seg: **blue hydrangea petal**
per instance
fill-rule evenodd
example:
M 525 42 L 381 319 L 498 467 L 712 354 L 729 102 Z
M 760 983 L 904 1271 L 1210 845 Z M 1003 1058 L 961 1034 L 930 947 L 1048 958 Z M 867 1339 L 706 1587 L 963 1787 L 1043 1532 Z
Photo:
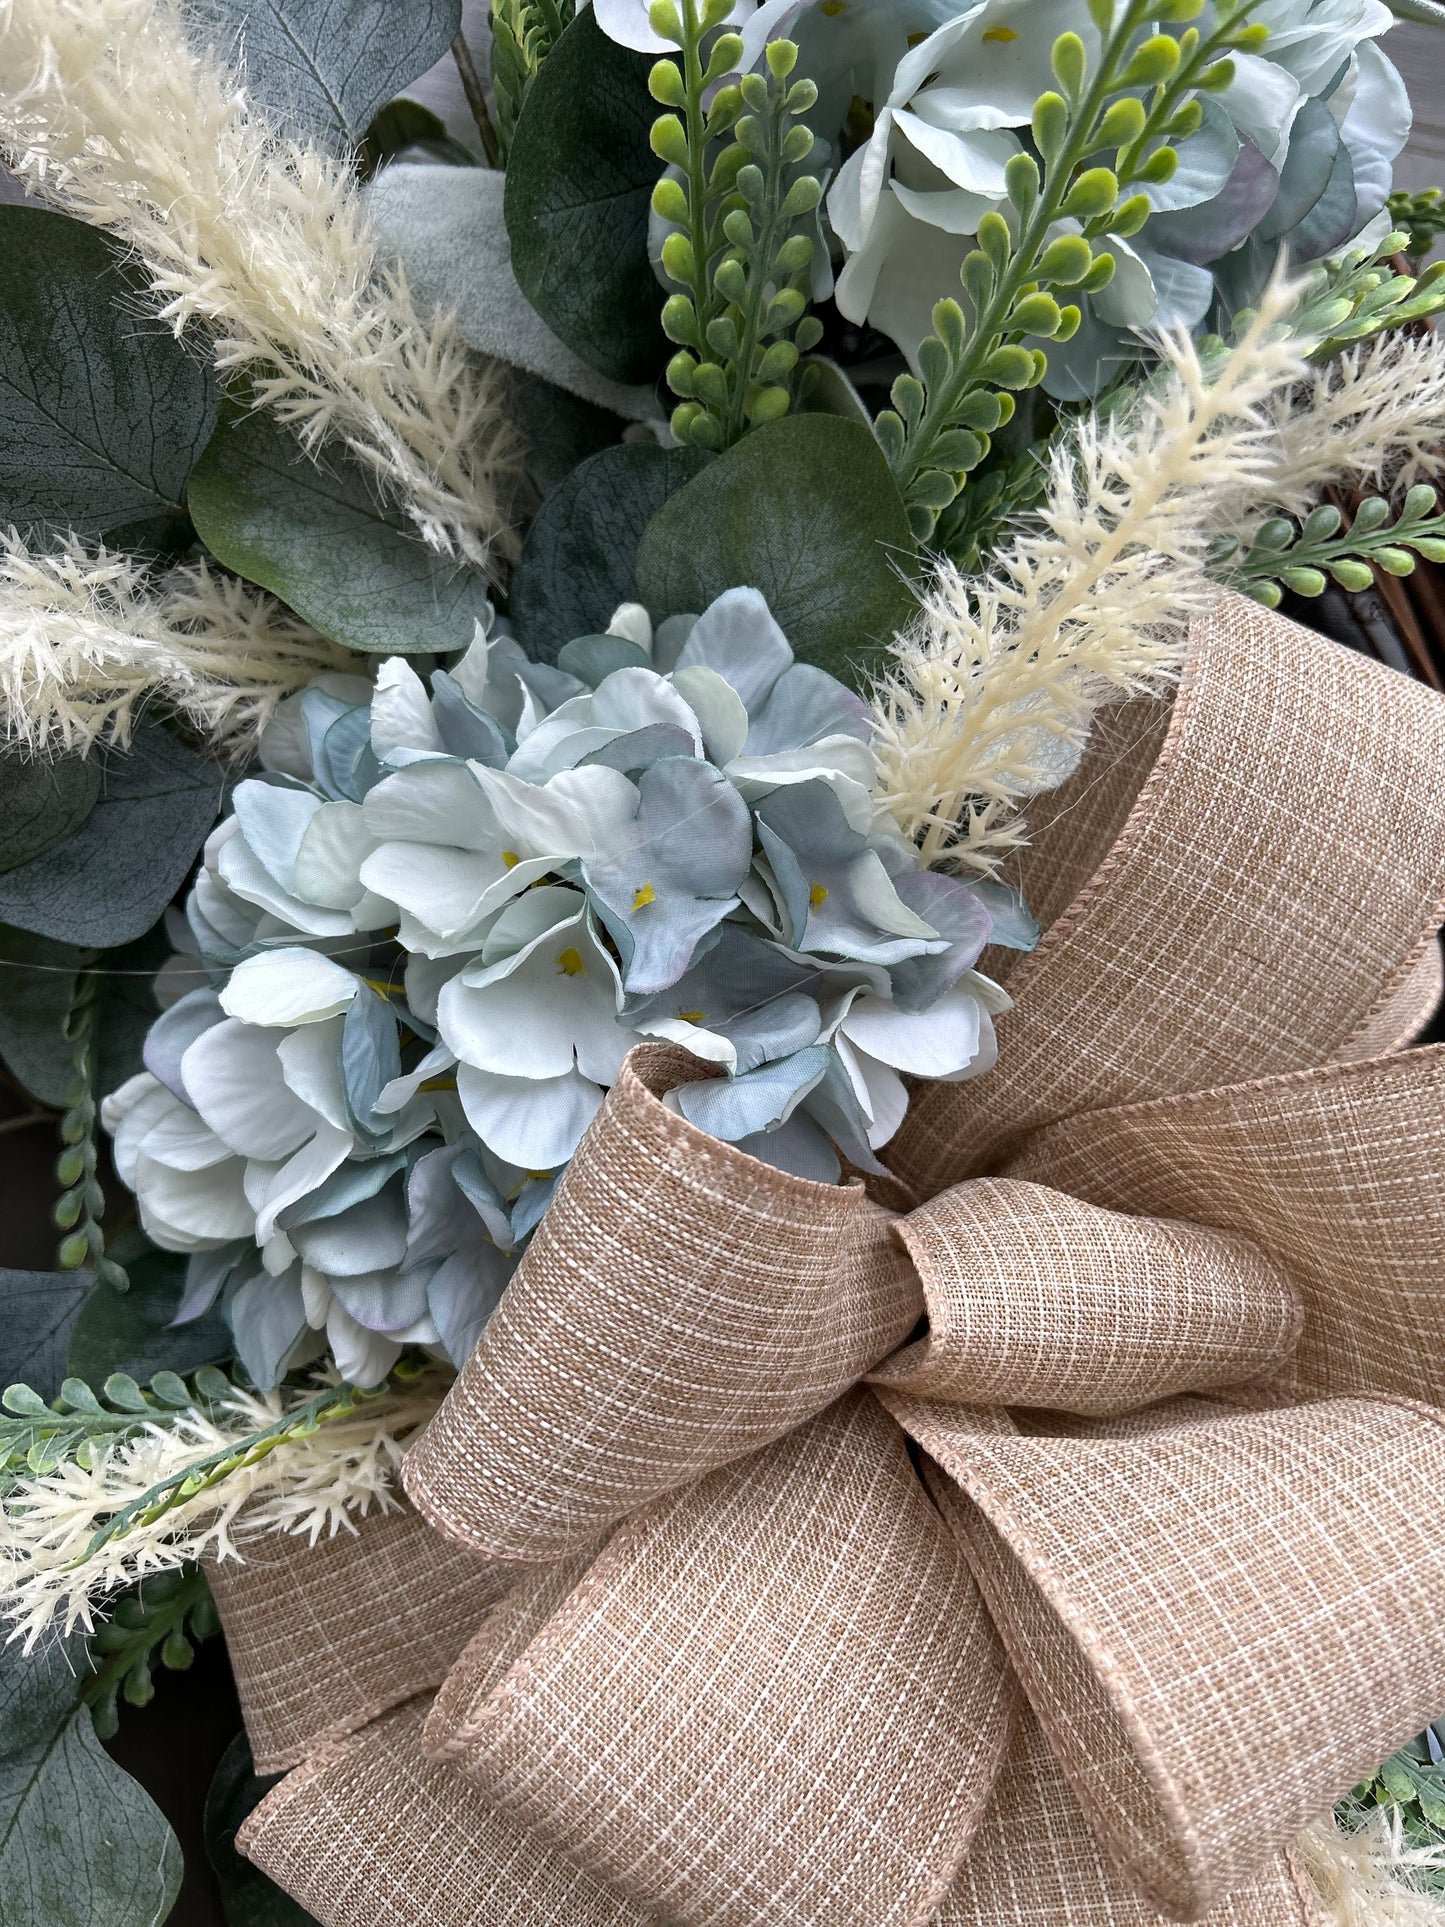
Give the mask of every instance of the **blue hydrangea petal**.
M 376 1101 L 387 1084 L 402 1074 L 397 1018 L 386 1000 L 363 984 L 347 1009 L 341 1035 L 341 1067 L 350 1122 L 360 1137 L 375 1144 L 386 1136 L 394 1120 L 375 1112 Z
M 303 1263 L 332 1277 L 356 1277 L 399 1265 L 406 1251 L 408 1231 L 404 1179 L 397 1172 L 373 1195 L 362 1198 L 341 1211 L 294 1226 L 287 1235 Z
M 827 1185 L 836 1185 L 842 1176 L 840 1160 L 825 1132 L 800 1109 L 778 1129 L 735 1140 L 735 1147 L 772 1167 L 803 1179 Z
M 322 806 L 322 798 L 285 780 L 249 778 L 237 785 L 231 804 L 248 847 L 281 889 L 290 891 L 299 848 L 309 824 Z
M 308 1329 L 298 1273 L 298 1267 L 280 1277 L 272 1277 L 261 1269 L 231 1289 L 226 1308 L 240 1361 L 257 1387 L 264 1391 L 276 1388 L 286 1360 Z
M 476 761 L 490 768 L 502 769 L 515 748 L 515 741 L 497 720 L 469 702 L 456 680 L 445 670 L 437 670 L 431 677 L 433 711 L 441 747 L 451 756 Z
M 697 620 L 676 660 L 676 668 L 710 667 L 735 689 L 751 716 L 758 713 L 780 679 L 794 662 L 793 651 L 760 592 L 750 587 L 736 587 L 719 596 Z
M 715 1078 L 679 1085 L 672 1094 L 684 1117 L 699 1128 L 729 1143 L 780 1126 L 827 1075 L 830 1062 L 836 1062 L 835 1054 L 826 1046 L 817 1045 L 739 1076 Z
M 406 1164 L 405 1153 L 397 1152 L 367 1160 L 350 1159 L 308 1195 L 277 1214 L 276 1225 L 286 1231 L 340 1214 L 376 1195 Z
M 343 1276 L 324 1273 L 332 1293 L 349 1315 L 365 1330 L 385 1335 L 400 1334 L 421 1321 L 428 1313 L 428 1284 L 433 1266 L 401 1271 L 389 1266 L 361 1274 Z
M 620 668 L 640 668 L 651 670 L 653 666 L 649 654 L 636 643 L 625 638 L 611 635 L 590 635 L 569 641 L 557 654 L 557 667 L 594 690 L 611 674 Z
M 488 1243 L 450 1256 L 432 1275 L 427 1288 L 428 1306 L 441 1343 L 452 1363 L 460 1370 L 476 1346 L 486 1322 L 497 1307 L 518 1261 L 515 1255 L 501 1252 Z
M 178 1099 L 187 1104 L 191 1103 L 181 1072 L 181 1060 L 188 1046 L 206 1030 L 223 1020 L 225 1015 L 218 994 L 210 988 L 203 987 L 188 993 L 157 1018 L 145 1038 L 142 1051 L 145 1068 Z
M 971 969 L 986 943 L 993 940 L 993 920 L 986 904 L 974 888 L 959 879 L 928 871 L 916 871 L 893 880 L 900 899 L 947 939 L 948 948 L 941 952 L 910 959 L 893 966 L 890 972 L 894 1001 L 900 1009 L 912 1012 L 925 1010 L 948 990 L 966 970 Z
M 867 704 L 835 678 L 813 665 L 796 664 L 785 671 L 754 718 L 742 751 L 752 757 L 808 746 L 832 735 L 846 736 L 868 743 L 872 734 Z

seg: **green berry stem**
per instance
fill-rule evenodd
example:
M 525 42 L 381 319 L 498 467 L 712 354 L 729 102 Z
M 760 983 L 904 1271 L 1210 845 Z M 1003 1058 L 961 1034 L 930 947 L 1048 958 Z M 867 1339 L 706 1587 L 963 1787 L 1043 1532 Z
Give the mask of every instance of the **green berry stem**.
M 95 1046 L 98 974 L 83 966 L 78 972 L 64 1034 L 71 1053 L 73 1076 L 66 1093 L 67 1105 L 58 1126 L 64 1147 L 56 1164 L 57 1180 L 65 1187 L 53 1210 L 55 1224 L 64 1233 L 58 1249 L 58 1265 L 68 1271 L 90 1266 L 98 1280 L 121 1292 L 130 1284 L 123 1268 L 105 1255 L 105 1237 L 100 1221 L 105 1207 L 104 1193 L 96 1175 L 98 1155 L 96 1139 Z
M 154 1696 L 153 1669 L 156 1658 L 169 1671 L 187 1671 L 194 1661 L 194 1645 L 220 1631 L 219 1620 L 204 1572 L 193 1564 L 178 1571 L 150 1575 L 116 1601 L 109 1620 L 98 1628 L 88 1643 L 93 1673 L 82 1682 L 78 1698 L 91 1707 L 98 1736 L 104 1741 L 113 1737 L 119 1726 L 118 1698 L 135 1707 L 147 1705 Z
M 1438 513 L 1436 490 L 1422 483 L 1409 489 L 1399 515 L 1391 521 L 1389 501 L 1379 496 L 1364 499 L 1347 530 L 1338 507 L 1324 503 L 1311 512 L 1299 529 L 1286 517 L 1271 518 L 1258 529 L 1243 555 L 1222 554 L 1210 563 L 1217 578 L 1270 607 L 1277 606 L 1285 589 L 1310 598 L 1324 593 L 1330 578 L 1349 593 L 1370 588 L 1376 567 L 1396 577 L 1413 573 L 1418 555 L 1436 563 L 1445 562 L 1445 513 Z
M 1133 44 L 1147 20 L 1186 18 L 1199 10 L 1198 0 L 1178 0 L 1166 9 L 1156 0 L 1131 0 L 1116 17 L 1113 0 L 1090 0 L 1105 39 L 1093 78 L 1085 85 L 1086 53 L 1077 35 L 1061 35 L 1052 53 L 1063 94 L 1044 94 L 1036 105 L 1033 132 L 1045 165 L 1019 154 L 1009 165 L 1009 197 L 1020 221 L 1017 241 L 1002 215 L 985 215 L 962 276 L 974 310 L 971 325 L 956 300 L 941 301 L 933 313 L 937 334 L 919 351 L 923 382 L 908 374 L 894 384 L 895 409 L 879 418 L 880 435 L 920 538 L 926 538 L 986 448 L 988 435 L 1012 415 L 1011 389 L 1034 386 L 1047 371 L 1046 357 L 1019 345 L 1029 335 L 1066 341 L 1079 324 L 1079 309 L 1054 302 L 1046 287 L 1096 292 L 1112 276 L 1113 258 L 1086 245 L 1111 231 L 1125 238 L 1143 225 L 1151 208 L 1142 192 L 1121 202 L 1120 191 L 1133 183 L 1167 178 L 1177 159 L 1170 147 L 1144 153 L 1152 139 L 1194 130 L 1187 97 L 1196 87 L 1226 84 L 1231 69 L 1221 56 L 1262 39 L 1262 30 L 1242 26 L 1249 0 L 1224 8 L 1217 28 L 1203 40 L 1192 28 L 1178 39 L 1159 33 Z M 1083 246 L 1047 239 L 1051 228 L 1069 216 L 1080 219 Z M 1153 86 L 1151 105 L 1108 97 L 1133 86 Z M 1082 164 L 1116 142 L 1115 168 Z

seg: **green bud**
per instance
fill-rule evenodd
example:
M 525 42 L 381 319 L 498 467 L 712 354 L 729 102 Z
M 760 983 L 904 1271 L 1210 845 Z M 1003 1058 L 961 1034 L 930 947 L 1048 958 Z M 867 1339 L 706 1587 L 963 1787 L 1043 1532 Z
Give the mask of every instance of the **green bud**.
M 1147 195 L 1140 193 L 1130 197 L 1118 205 L 1114 212 L 1111 223 L 1112 231 L 1121 238 L 1126 239 L 1139 232 L 1150 217 L 1152 207 Z
M 650 135 L 650 143 L 653 153 L 667 165 L 685 166 L 688 159 L 688 146 L 686 134 L 681 121 L 675 114 L 667 114 L 660 117 L 654 122 Z
M 1010 158 L 1005 168 L 1005 186 L 1010 201 L 1025 219 L 1038 200 L 1040 188 L 1040 171 L 1032 156 L 1024 152 Z
M 682 185 L 672 176 L 664 174 L 655 185 L 651 201 L 652 210 L 662 220 L 679 225 L 686 223 L 690 213 L 687 195 Z
M 66 1192 L 58 1199 L 53 1207 L 52 1214 L 53 1221 L 59 1229 L 68 1230 L 74 1226 L 79 1217 L 84 1199 L 84 1188 Z
M 769 386 L 760 389 L 750 395 L 746 404 L 746 415 L 755 426 L 778 419 L 787 413 L 790 406 L 790 397 L 787 388 L 782 386 Z
M 1037 271 L 1039 280 L 1057 287 L 1077 286 L 1088 274 L 1095 257 L 1088 242 L 1078 235 L 1061 235 L 1047 245 L 1039 261 Z
M 1233 61 L 1226 58 L 1212 65 L 1199 76 L 1196 85 L 1201 91 L 1212 93 L 1221 93 L 1231 86 L 1235 77 L 1235 66 Z
M 1147 122 L 1147 114 L 1142 102 L 1132 96 L 1112 101 L 1098 127 L 1096 139 L 1100 148 L 1119 148 L 1138 140 Z
M 1422 537 L 1415 538 L 1415 546 L 1424 558 L 1435 563 L 1445 562 L 1445 539 L 1438 537 Z
M 799 358 L 798 350 L 791 340 L 777 340 L 769 346 L 758 363 L 754 379 L 765 385 L 778 382 L 791 374 Z
M 1387 546 L 1374 551 L 1373 558 L 1377 566 L 1394 576 L 1401 577 L 1410 575 L 1415 567 L 1415 557 L 1406 549 L 1393 546 Z
M 90 1243 L 85 1231 L 76 1231 L 67 1236 L 61 1243 L 57 1254 L 60 1267 L 66 1270 L 75 1270 L 85 1265 L 90 1255 Z
M 1180 56 L 1179 44 L 1171 35 L 1156 34 L 1147 38 L 1134 50 L 1119 80 L 1120 87 L 1150 87 L 1162 85 L 1172 78 L 1179 66 Z
M 1069 341 L 1076 334 L 1081 322 L 1082 316 L 1080 308 L 1074 304 L 1065 304 L 1060 311 L 1060 319 L 1052 338 L 1061 343 Z
M 1203 119 L 1203 108 L 1197 98 L 1191 97 L 1178 108 L 1170 119 L 1165 132 L 1171 140 L 1182 140 L 1190 138 L 1198 131 Z
M 980 370 L 980 378 L 1004 389 L 1023 389 L 1035 384 L 1035 365 L 1033 353 L 1017 344 L 1003 344 L 990 355 Z
M 62 1186 L 69 1187 L 78 1183 L 85 1173 L 86 1163 L 83 1147 L 76 1145 L 65 1150 L 56 1163 L 55 1174 L 58 1181 Z
M 1064 200 L 1061 211 L 1064 216 L 1087 220 L 1107 214 L 1114 208 L 1118 193 L 1118 180 L 1110 168 L 1099 166 L 1087 169 L 1079 175 Z
M 983 251 L 996 272 L 1002 272 L 1008 263 L 1013 246 L 1012 235 L 1006 220 L 997 211 L 989 210 L 980 218 L 976 231 L 977 246 Z
M 1181 24 L 1197 18 L 1202 10 L 1203 0 L 1156 0 L 1150 9 L 1153 19 L 1161 24 Z
M 765 327 L 770 333 L 789 328 L 803 316 L 807 303 L 803 293 L 793 289 L 783 289 L 776 294 L 769 305 L 765 320 Z
M 181 1630 L 177 1627 L 168 1635 L 161 1648 L 161 1661 L 168 1670 L 179 1671 L 188 1670 L 194 1661 L 194 1648 Z
M 675 395 L 689 400 L 694 394 L 693 377 L 697 363 L 695 358 L 689 353 L 684 351 L 672 357 L 667 366 L 665 377 L 668 386 Z
M 709 138 L 716 138 L 724 131 L 732 127 L 742 108 L 742 99 L 740 89 L 734 82 L 718 88 L 707 116 L 706 129 Z
M 1252 546 L 1253 550 L 1271 553 L 1282 551 L 1290 545 L 1295 533 L 1292 523 L 1285 517 L 1272 517 L 1263 522 L 1255 533 Z
M 1172 178 L 1178 167 L 1178 154 L 1172 145 L 1162 145 L 1151 154 L 1137 171 L 1136 178 L 1150 184 L 1161 184 Z
M 822 341 L 824 332 L 822 323 L 815 317 L 810 315 L 805 317 L 794 330 L 793 338 L 799 353 L 805 355 L 812 351 Z
M 1403 518 L 1411 521 L 1420 519 L 1434 511 L 1437 503 L 1437 491 L 1429 484 L 1416 484 L 1409 489 L 1401 512 Z
M 1036 145 L 1046 162 L 1052 162 L 1064 146 L 1068 133 L 1069 112 L 1067 104 L 1058 93 L 1044 92 L 1036 100 L 1031 119 L 1031 125 Z
M 769 105 L 767 83 L 763 76 L 756 73 L 743 75 L 739 83 L 744 104 L 753 115 L 765 114 Z
M 1273 609 L 1278 607 L 1282 599 L 1282 591 L 1277 583 L 1267 581 L 1248 584 L 1248 594 L 1255 600 L 1267 608 Z
M 662 105 L 675 108 L 684 106 L 687 98 L 684 78 L 678 65 L 674 60 L 665 58 L 657 61 L 650 70 L 648 83 L 651 96 Z
M 797 126 L 788 130 L 781 145 L 781 158 L 786 165 L 796 165 L 805 160 L 811 155 L 815 142 L 811 130 L 805 126 Z
M 767 65 L 774 78 L 780 81 L 786 79 L 792 72 L 798 60 L 798 49 L 795 43 L 786 39 L 777 39 L 767 45 L 765 55 Z
M 762 169 L 754 161 L 747 161 L 738 171 L 736 177 L 736 189 L 751 206 L 758 209 L 764 206 L 766 199 L 766 180 Z
M 704 0 L 701 12 L 701 27 L 704 32 L 721 25 L 732 11 L 732 0 Z
M 1326 502 L 1313 509 L 1302 524 L 1302 540 L 1313 543 L 1332 538 L 1339 530 L 1342 520 L 1341 511 L 1334 505 Z
M 780 212 L 783 219 L 791 221 L 815 210 L 822 199 L 822 185 L 815 177 L 806 175 L 794 181 L 783 201 Z
M 1372 570 L 1364 561 L 1354 557 L 1343 557 L 1329 563 L 1329 573 L 1340 587 L 1351 593 L 1359 593 L 1369 589 L 1374 579 Z
M 714 272 L 714 284 L 724 299 L 735 306 L 742 307 L 746 300 L 748 289 L 746 273 L 740 259 L 729 256 L 720 261 Z
M 1235 38 L 1234 44 L 1239 51 L 1250 53 L 1257 53 L 1266 46 L 1269 36 L 1269 27 L 1263 23 L 1258 22 L 1247 25 Z
M 735 208 L 726 215 L 723 222 L 723 231 L 726 238 L 733 246 L 745 250 L 751 249 L 755 243 L 756 237 L 753 224 L 746 210 Z
M 1009 320 L 1010 328 L 1026 334 L 1052 337 L 1056 330 L 1061 316 L 1060 306 L 1048 293 L 1040 292 L 1023 297 L 1015 306 Z
M 727 75 L 736 71 L 743 52 L 743 42 L 737 34 L 729 32 L 719 36 L 712 47 L 703 77 L 703 86 L 711 86 Z
M 682 23 L 674 0 L 653 0 L 648 12 L 649 22 L 653 31 L 661 38 L 679 46 L 684 44 Z
M 661 317 L 663 331 L 669 340 L 697 348 L 701 347 L 696 311 L 692 302 L 686 295 L 674 294 L 664 304 Z
M 818 88 L 814 81 L 805 77 L 793 85 L 787 93 L 787 108 L 789 113 L 795 115 L 807 114 L 816 104 L 818 97 Z
M 1091 19 L 1101 36 L 1107 36 L 1112 29 L 1114 14 L 1113 0 L 1088 0 L 1088 9 Z
M 696 274 L 696 260 L 692 244 L 687 235 L 675 230 L 667 236 L 663 244 L 661 257 L 664 270 L 671 279 L 682 284 L 691 284 Z
M 1327 585 L 1326 577 L 1318 568 L 1303 566 L 1288 566 L 1281 569 L 1280 578 L 1284 585 L 1295 593 L 1307 597 L 1317 597 L 1323 593 Z
M 1051 68 L 1066 96 L 1076 97 L 1082 92 L 1087 66 L 1086 49 L 1081 38 L 1075 33 L 1067 32 L 1056 38 L 1051 50 Z
M 789 276 L 801 272 L 810 265 L 815 251 L 815 245 L 812 239 L 804 234 L 795 234 L 786 241 L 775 257 L 774 266 L 779 273 Z

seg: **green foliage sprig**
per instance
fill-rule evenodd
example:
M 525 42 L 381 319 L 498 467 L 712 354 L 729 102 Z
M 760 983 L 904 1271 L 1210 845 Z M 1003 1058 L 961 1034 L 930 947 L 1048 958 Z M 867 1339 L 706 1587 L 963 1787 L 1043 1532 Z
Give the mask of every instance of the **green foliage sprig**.
M 1113 256 L 1095 242 L 1137 234 L 1152 210 L 1144 186 L 1169 180 L 1178 165 L 1175 143 L 1195 133 L 1203 117 L 1195 92 L 1222 90 L 1233 79 L 1232 53 L 1261 46 L 1267 30 L 1244 19 L 1252 0 L 1223 0 L 1208 36 L 1191 27 L 1177 36 L 1148 28 L 1186 21 L 1200 12 L 1202 0 L 1089 0 L 1090 14 L 1104 39 L 1092 72 L 1083 39 L 1067 32 L 1053 43 L 1052 66 L 1060 90 L 1043 93 L 1035 105 L 1031 128 L 1039 159 L 1022 152 L 1009 161 L 1004 178 L 1012 214 L 986 213 L 961 273 L 968 306 L 949 296 L 933 309 L 934 334 L 919 348 L 920 375 L 900 375 L 877 428 L 919 539 L 926 539 L 988 449 L 990 436 L 1013 416 L 1013 392 L 1035 386 L 1048 370 L 1046 353 L 1024 345 L 1029 339 L 1066 341 L 1079 327 L 1081 309 L 1058 298 L 1063 292 L 1098 293 L 1114 275 Z M 1061 220 L 1078 222 L 1078 233 L 1054 233 Z
M 153 1671 L 157 1663 L 169 1671 L 185 1671 L 194 1663 L 194 1647 L 219 1632 L 219 1620 L 204 1572 L 191 1564 L 181 1570 L 150 1575 L 116 1601 L 109 1620 L 93 1633 L 88 1648 L 94 1675 L 82 1684 L 81 1699 L 92 1708 L 96 1731 L 103 1741 L 113 1737 L 119 1726 L 119 1698 L 135 1708 L 148 1704 L 154 1695 Z
M 1359 1785 L 1336 1810 L 1341 1824 L 1350 1830 L 1373 1808 L 1392 1809 L 1398 1816 L 1406 1846 L 1437 1851 L 1445 1847 L 1445 1719 L 1439 1720 L 1393 1755 L 1372 1777 Z M 1415 1875 L 1423 1889 L 1438 1892 L 1445 1891 L 1445 1865 Z
M 1387 206 L 1394 226 L 1406 236 L 1402 250 L 1412 261 L 1417 262 L 1430 252 L 1435 243 L 1445 231 L 1445 191 L 1437 186 L 1414 192 L 1402 189 L 1390 193 Z
M 99 1283 L 124 1292 L 129 1282 L 124 1269 L 105 1253 L 105 1236 L 100 1221 L 106 1203 L 97 1176 L 95 1053 L 97 974 L 85 968 L 78 972 L 64 1037 L 72 1058 L 73 1079 L 66 1093 L 66 1108 L 59 1123 L 64 1146 L 56 1165 L 56 1177 L 64 1189 L 53 1210 L 55 1222 L 64 1234 L 58 1249 L 58 1264 L 64 1271 L 91 1267 Z
M 1316 337 L 1317 344 L 1309 357 L 1318 363 L 1329 359 L 1344 348 L 1392 328 L 1423 319 L 1445 309 L 1445 262 L 1432 263 L 1417 277 L 1397 272 L 1392 261 L 1408 240 L 1404 232 L 1392 232 L 1373 249 L 1354 250 L 1332 262 L 1318 264 L 1308 273 L 1297 307 L 1288 324 L 1291 335 Z M 1248 312 L 1236 319 L 1236 331 L 1250 319 Z
M 212 1416 L 235 1389 L 224 1373 L 214 1367 L 201 1367 L 188 1383 L 173 1371 L 158 1372 L 144 1390 L 128 1374 L 116 1373 L 107 1378 L 99 1395 L 80 1378 L 66 1378 L 56 1399 L 50 1403 L 28 1385 L 10 1385 L 0 1398 L 0 1493 L 26 1472 L 41 1476 L 68 1460 L 90 1468 L 96 1453 L 158 1424 L 172 1423 L 195 1409 Z
M 819 177 L 807 170 L 818 143 L 800 118 L 817 102 L 814 82 L 790 79 L 798 54 L 793 42 L 777 39 L 766 48 L 766 71 L 724 85 L 743 52 L 738 35 L 714 32 L 729 11 L 727 0 L 658 0 L 649 14 L 654 30 L 680 48 L 682 60 L 660 59 L 649 76 L 652 96 L 667 109 L 652 128 L 653 152 L 682 176 L 665 175 L 653 193 L 653 212 L 676 227 L 663 245 L 663 268 L 685 291 L 669 296 L 663 311 L 663 330 L 680 348 L 667 367 L 668 385 L 680 399 L 671 421 L 679 443 L 715 450 L 733 445 L 750 426 L 779 418 L 791 407 L 797 361 L 821 340 L 821 326 L 808 312 L 808 278 L 816 243 L 800 226 L 815 214 L 823 194 Z
M 1431 486 L 1419 484 L 1409 490 L 1398 516 L 1391 520 L 1391 503 L 1379 496 L 1364 499 L 1347 528 L 1341 511 L 1331 503 L 1315 508 L 1298 528 L 1289 518 L 1275 516 L 1261 525 L 1247 549 L 1213 558 L 1211 568 L 1221 579 L 1269 607 L 1278 606 L 1285 588 L 1308 598 L 1322 594 L 1331 579 L 1350 593 L 1370 588 L 1376 567 L 1398 577 L 1411 574 L 1420 555 L 1433 562 L 1445 562 L 1445 514 L 1437 513 L 1437 493 Z
M 491 0 L 492 68 L 497 132 L 503 161 L 510 150 L 513 133 L 532 81 L 576 12 L 576 0 Z

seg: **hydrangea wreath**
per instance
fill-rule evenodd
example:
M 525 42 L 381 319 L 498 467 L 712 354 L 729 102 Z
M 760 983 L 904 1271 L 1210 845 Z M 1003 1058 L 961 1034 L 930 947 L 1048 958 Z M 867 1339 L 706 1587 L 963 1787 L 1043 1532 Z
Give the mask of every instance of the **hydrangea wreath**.
M 979 1078 L 1007 1051 L 1009 999 L 979 960 L 1034 944 L 1025 809 L 1075 772 L 1098 714 L 1170 690 L 1195 619 L 1226 589 L 1297 608 L 1445 558 L 1430 455 L 1445 442 L 1445 268 L 1420 266 L 1444 226 L 1438 195 L 1391 191 L 1412 116 L 1378 0 L 494 0 L 368 0 L 0 0 L 0 1059 L 27 1108 L 3 1132 L 59 1121 L 57 1269 L 5 1271 L 0 1740 L 15 1804 L 0 1849 L 0 1919 L 137 1927 L 167 1918 L 182 1877 L 175 1836 L 98 1742 L 217 1626 L 202 1562 L 263 1531 L 330 1537 L 392 1492 L 402 1451 L 466 1362 L 631 1049 L 665 1039 L 698 1062 L 664 1101 L 699 1130 L 795 1177 L 883 1184 L 914 1081 Z M 1340 1823 L 1375 1841 L 1380 1918 L 1426 1921 L 1445 1886 L 1445 1765 L 1432 1727 L 1359 1788 Z M 228 1922 L 289 1904 L 254 1870 L 218 1851 Z M 217 1781 L 218 1839 L 250 1785 L 244 1739 Z

